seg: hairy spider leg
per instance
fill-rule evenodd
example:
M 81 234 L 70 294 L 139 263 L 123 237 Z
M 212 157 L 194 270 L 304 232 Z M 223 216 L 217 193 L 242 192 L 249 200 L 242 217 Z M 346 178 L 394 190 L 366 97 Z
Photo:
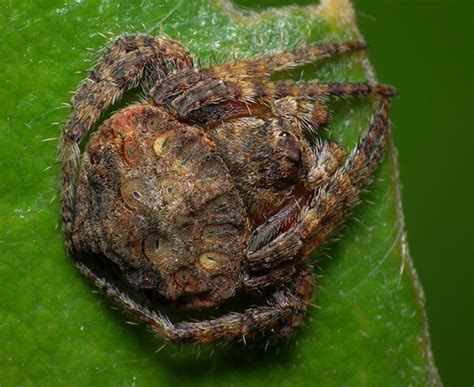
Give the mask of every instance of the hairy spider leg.
M 389 99 L 383 99 L 373 119 L 369 130 L 365 137 L 361 139 L 342 167 L 338 169 L 328 182 L 313 198 L 308 207 L 304 209 L 301 215 L 301 220 L 305 225 L 303 230 L 304 244 L 301 254 L 308 254 L 321 244 L 335 228 L 339 226 L 347 214 L 359 201 L 360 192 L 371 182 L 371 176 L 378 165 L 383 155 L 385 147 L 385 142 L 391 126 L 388 116 L 390 105 Z M 323 231 L 326 226 L 325 222 L 330 222 L 331 226 Z M 337 198 L 337 203 L 333 203 L 333 198 Z M 336 212 L 341 208 L 341 214 Z
M 318 188 L 326 184 L 340 166 L 344 158 L 344 153 L 342 149 L 336 142 L 328 141 L 321 141 L 317 143 L 310 159 L 311 166 L 304 181 L 305 187 L 308 192 L 313 192 Z M 309 198 L 305 196 L 299 197 L 297 196 L 293 199 L 288 201 L 288 203 L 257 228 L 253 235 L 248 246 L 250 251 L 255 251 L 264 246 L 283 232 L 292 227 L 297 220 L 302 208 Z M 274 265 L 270 264 L 266 265 L 262 262 L 250 260 L 248 265 L 251 267 L 256 266 L 256 270 L 267 269 Z M 301 242 L 295 242 L 291 249 L 286 253 L 295 255 L 301 247 Z M 282 275 L 275 273 L 276 276 L 284 278 L 290 268 L 281 267 Z M 249 283 L 253 283 L 254 279 L 249 278 Z
M 341 223 L 348 212 L 358 201 L 361 190 L 369 183 L 371 174 L 377 166 L 383 154 L 385 139 L 390 128 L 390 123 L 388 118 L 389 100 L 383 99 L 371 123 L 367 134 L 363 137 L 342 166 L 336 169 L 332 176 L 321 186 L 315 189 L 312 197 L 302 209 L 295 224 L 269 241 L 267 234 L 260 234 L 268 231 L 269 224 L 265 224 L 256 229 L 251 237 L 247 254 L 247 260 L 251 270 L 256 271 L 272 268 L 289 261 L 308 256 L 310 252 L 319 246 Z M 268 242 L 262 245 L 262 241 Z
M 200 109 L 192 112 L 187 116 L 187 121 L 197 124 L 206 130 L 214 128 L 224 124 L 230 126 L 240 118 L 254 117 L 264 120 L 279 118 L 289 118 L 294 119 L 300 124 L 301 128 L 311 133 L 316 133 L 318 129 L 325 126 L 329 121 L 330 116 L 328 107 L 323 99 L 311 99 L 303 97 L 286 97 L 275 101 L 271 101 L 265 104 L 259 103 L 244 103 L 233 101 L 229 101 L 214 105 L 207 105 Z M 281 111 L 275 107 L 290 100 L 294 106 L 291 112 Z
M 150 101 L 156 104 L 160 104 L 171 95 L 175 95 L 180 92 L 188 89 L 203 81 L 220 80 L 239 81 L 248 78 L 261 78 L 269 76 L 272 72 L 288 69 L 317 61 L 321 59 L 329 57 L 335 54 L 365 49 L 366 43 L 359 41 L 349 41 L 347 42 L 313 45 L 303 46 L 290 51 L 277 53 L 266 57 L 246 60 L 209 67 L 181 73 L 170 77 L 166 82 L 158 84 L 150 93 Z
M 228 101 L 245 104 L 268 104 L 273 101 L 289 96 L 310 99 L 320 99 L 326 97 L 349 97 L 373 95 L 388 97 L 395 95 L 396 91 L 393 87 L 384 85 L 371 85 L 367 83 L 324 83 L 314 82 L 296 83 L 289 81 L 273 81 L 257 78 L 252 78 L 233 82 L 218 80 L 201 81 L 174 99 L 168 106 L 179 119 L 186 120 L 193 112 L 209 105 L 224 103 Z M 220 118 L 224 119 L 231 115 L 232 110 Z
M 389 86 L 379 85 L 371 85 L 367 83 L 319 83 L 311 82 L 299 84 L 287 81 L 271 81 L 266 78 L 273 72 L 303 65 L 334 54 L 358 50 L 366 48 L 364 43 L 357 41 L 323 45 L 301 47 L 292 51 L 280 53 L 264 58 L 187 71 L 170 77 L 152 88 L 148 97 L 149 103 L 167 106 L 179 119 L 200 122 L 194 117 L 197 110 L 201 110 L 210 105 L 241 103 L 245 105 L 258 103 L 267 104 L 271 101 L 289 96 L 300 97 L 308 97 L 315 99 L 327 96 L 360 96 L 374 94 L 385 96 L 393 96 L 396 90 Z M 240 116 L 240 110 L 232 106 L 229 110 L 222 109 L 219 119 L 231 118 L 236 112 Z
M 321 60 L 338 54 L 366 49 L 367 47 L 366 43 L 361 41 L 348 41 L 344 42 L 301 46 L 292 50 L 281 52 L 261 58 L 245 60 L 232 63 L 228 63 L 212 67 L 213 73 L 218 77 L 223 79 L 236 81 L 246 77 L 268 77 L 274 72 L 290 69 Z
M 124 91 L 137 86 L 145 73 L 157 72 L 152 76 L 158 79 L 167 75 L 169 66 L 178 69 L 192 68 L 192 60 L 187 50 L 177 42 L 167 39 L 158 39 L 148 36 L 131 35 L 119 38 L 104 55 L 75 94 L 71 103 L 73 112 L 65 126 L 61 139 L 62 145 L 61 159 L 62 163 L 61 177 L 62 181 L 62 218 L 67 251 L 71 255 L 73 251 L 72 236 L 73 210 L 75 183 L 80 154 L 79 144 L 104 111 L 121 98 Z
M 218 318 L 199 321 L 186 321 L 174 323 L 158 312 L 151 310 L 146 306 L 136 302 L 110 282 L 97 275 L 81 262 L 74 262 L 80 272 L 99 288 L 102 292 L 135 316 L 166 341 L 177 344 L 198 343 L 207 343 L 217 340 L 228 340 L 239 337 L 251 337 L 261 332 L 266 334 L 275 327 L 275 334 L 279 337 L 288 335 L 298 326 L 306 311 L 307 306 L 312 297 L 314 285 L 311 272 L 306 269 L 302 270 L 295 276 L 292 284 L 274 290 L 267 298 L 265 306 L 255 306 L 240 312 L 226 314 Z

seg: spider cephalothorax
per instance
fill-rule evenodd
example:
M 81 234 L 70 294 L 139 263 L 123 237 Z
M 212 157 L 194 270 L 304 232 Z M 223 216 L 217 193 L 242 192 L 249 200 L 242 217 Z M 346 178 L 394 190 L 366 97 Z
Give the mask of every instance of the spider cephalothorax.
M 391 87 L 381 85 L 270 81 L 268 77 L 272 72 L 297 66 L 339 53 L 364 49 L 365 45 L 358 41 L 302 47 L 272 56 L 205 68 L 195 69 L 188 51 L 175 41 L 144 36 L 127 36 L 118 39 L 96 66 L 73 98 L 73 113 L 62 135 L 62 213 L 67 250 L 81 272 L 111 297 L 166 340 L 177 343 L 204 342 L 261 334 L 276 337 L 288 336 L 301 322 L 313 293 L 313 278 L 307 262 L 309 256 L 343 220 L 355 203 L 380 159 L 389 127 L 387 98 L 395 93 Z M 378 94 L 381 102 L 366 134 L 345 161 L 342 149 L 335 142 L 321 141 L 311 148 L 305 138 L 306 132 L 313 132 L 329 120 L 323 97 Z M 226 313 L 217 318 L 173 323 L 155 308 L 160 305 L 181 309 L 206 310 L 241 294 L 260 299 L 261 304 Z M 112 115 L 91 139 L 82 158 L 78 178 L 79 144 L 106 109 L 121 97 L 124 90 L 142 84 L 149 102 L 130 106 Z

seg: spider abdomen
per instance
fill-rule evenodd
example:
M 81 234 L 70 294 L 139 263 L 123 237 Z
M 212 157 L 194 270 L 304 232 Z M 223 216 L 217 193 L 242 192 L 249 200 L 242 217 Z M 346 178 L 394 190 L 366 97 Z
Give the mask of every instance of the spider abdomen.
M 117 113 L 104 123 L 87 148 L 81 168 L 77 190 L 74 230 L 74 245 L 82 247 L 79 252 L 94 255 L 117 266 L 131 287 L 137 290 L 158 289 L 162 297 L 180 303 L 185 307 L 200 309 L 214 305 L 233 295 L 238 282 L 243 251 L 248 234 L 247 218 L 243 205 L 223 160 L 215 151 L 215 145 L 201 130 L 178 122 L 164 109 L 147 105 L 135 105 Z

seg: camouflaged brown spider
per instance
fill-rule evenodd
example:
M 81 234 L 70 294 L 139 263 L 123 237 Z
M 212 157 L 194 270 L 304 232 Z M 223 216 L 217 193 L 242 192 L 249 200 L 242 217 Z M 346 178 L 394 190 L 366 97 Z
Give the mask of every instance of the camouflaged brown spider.
M 301 83 L 268 80 L 271 73 L 313 62 L 336 54 L 364 49 L 366 44 L 357 41 L 307 46 L 265 57 L 197 69 L 186 49 L 176 41 L 145 36 L 125 36 L 118 39 L 102 58 L 72 99 L 73 112 L 62 134 L 62 215 L 67 251 L 80 271 L 111 298 L 143 322 L 166 341 L 177 343 L 206 342 L 259 335 L 277 338 L 287 336 L 300 325 L 313 294 L 313 278 L 307 258 L 333 231 L 357 202 L 360 191 L 366 186 L 383 153 L 384 141 L 389 128 L 388 97 L 396 93 L 392 87 L 362 83 Z M 371 94 L 380 96 L 380 104 L 368 131 L 345 161 L 342 149 L 335 142 L 321 141 L 311 148 L 304 135 L 328 123 L 328 110 L 322 99 L 333 96 L 362 96 Z M 173 322 L 151 305 L 162 305 L 177 309 L 204 310 L 215 307 L 237 295 L 242 299 L 261 300 L 234 312 L 228 312 L 217 318 Z M 77 178 L 80 155 L 79 145 L 104 111 L 121 98 L 124 91 L 140 85 L 144 88 L 149 101 L 130 106 L 113 114 L 91 139 L 84 153 Z

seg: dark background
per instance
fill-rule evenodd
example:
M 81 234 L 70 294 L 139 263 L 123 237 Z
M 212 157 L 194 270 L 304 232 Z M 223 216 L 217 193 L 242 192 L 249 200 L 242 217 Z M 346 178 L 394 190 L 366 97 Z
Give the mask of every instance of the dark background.
M 474 280 L 472 206 L 474 178 L 472 153 L 474 128 L 472 116 L 473 104 L 473 2 L 469 0 L 352 0 L 357 11 L 359 28 L 370 46 L 369 55 L 380 81 L 397 86 L 400 95 L 393 104 L 393 135 L 399 151 L 399 162 L 403 193 L 403 204 L 411 253 L 425 292 L 426 305 L 435 360 L 442 378 L 446 386 L 466 386 L 474 384 L 474 296 L 472 281 Z M 238 0 L 239 5 L 255 8 L 293 4 L 305 5 L 316 2 L 309 0 L 290 1 L 286 0 Z

